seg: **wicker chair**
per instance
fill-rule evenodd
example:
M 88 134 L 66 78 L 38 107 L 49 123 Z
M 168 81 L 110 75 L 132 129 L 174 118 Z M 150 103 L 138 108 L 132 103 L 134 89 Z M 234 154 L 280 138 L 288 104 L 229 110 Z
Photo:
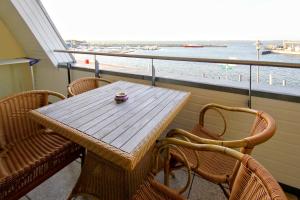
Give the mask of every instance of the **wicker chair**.
M 230 107 L 214 104 L 208 104 L 200 111 L 199 124 L 197 124 L 191 133 L 180 129 L 173 129 L 167 134 L 167 138 L 175 135 L 187 138 L 192 141 L 200 143 L 220 145 L 231 148 L 240 148 L 240 152 L 246 154 L 250 154 L 255 146 L 264 142 L 271 138 L 275 132 L 276 128 L 275 122 L 271 116 L 263 112 L 245 108 Z M 232 158 L 225 155 L 219 154 L 212 152 L 198 152 L 196 153 L 190 149 L 183 148 L 182 150 L 186 155 L 191 166 L 192 170 L 204 178 L 219 185 L 224 189 L 222 185 L 223 183 L 228 184 L 230 179 L 234 179 L 236 172 L 239 167 L 239 162 Z M 254 116 L 253 124 L 248 137 L 239 140 L 229 141 L 224 141 L 222 137 L 225 134 L 227 125 L 226 119 L 220 110 L 225 110 L 231 112 L 237 112 L 246 113 Z M 225 126 L 221 134 L 216 134 L 204 127 L 204 118 L 205 114 L 209 109 L 213 109 L 219 113 L 224 121 Z M 182 160 L 180 155 L 176 152 L 171 151 L 170 163 L 166 163 L 170 169 L 164 173 L 168 176 L 169 172 L 181 167 Z M 168 184 L 168 179 L 166 177 L 166 184 Z
M 109 83 L 111 83 L 111 81 L 105 79 L 94 77 L 85 77 L 76 80 L 69 84 L 68 88 L 68 92 L 69 96 L 74 96 L 93 89 L 100 87 L 100 82 Z
M 77 158 L 82 151 L 81 147 L 60 136 L 36 123 L 28 117 L 28 112 L 32 110 L 48 104 L 48 97 L 52 96 L 63 99 L 66 98 L 62 95 L 54 92 L 41 90 L 36 90 L 17 94 L 0 100 L 0 200 L 7 200 L 18 199 L 48 178 Z
M 241 153 L 235 150 L 217 145 L 205 144 L 199 144 L 175 138 L 166 138 L 159 147 L 162 150 L 169 151 L 169 148 L 174 148 L 178 150 L 179 146 L 190 149 L 194 151 L 201 152 L 205 151 L 208 152 L 213 152 L 218 154 L 225 155 L 240 162 L 240 167 L 238 168 L 236 177 L 232 183 L 232 187 L 228 194 L 228 200 L 259 200 L 263 199 L 274 200 L 287 200 L 286 196 L 277 182 L 267 170 L 249 155 Z M 184 199 L 177 190 L 174 190 L 154 180 L 153 174 L 150 174 L 139 188 L 132 199 L 135 200 L 151 200 L 149 199 L 158 200 L 168 199 L 180 200 Z M 188 170 L 191 167 L 187 165 Z M 179 152 L 183 153 L 180 149 Z M 189 184 L 190 180 L 186 183 Z

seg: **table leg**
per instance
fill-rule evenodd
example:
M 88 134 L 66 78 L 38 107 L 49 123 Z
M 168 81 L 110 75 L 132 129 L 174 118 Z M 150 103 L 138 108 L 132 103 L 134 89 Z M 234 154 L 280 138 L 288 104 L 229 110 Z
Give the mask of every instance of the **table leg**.
M 79 195 L 93 197 L 97 199 L 114 200 L 129 200 L 135 192 L 137 188 L 145 178 L 150 170 L 152 166 L 152 161 L 151 157 L 152 151 L 149 151 L 136 167 L 131 171 L 126 170 L 121 167 L 114 164 L 106 160 L 99 157 L 93 153 L 88 151 L 86 155 L 85 161 L 82 169 L 81 174 L 72 192 L 69 197 L 69 199 Z

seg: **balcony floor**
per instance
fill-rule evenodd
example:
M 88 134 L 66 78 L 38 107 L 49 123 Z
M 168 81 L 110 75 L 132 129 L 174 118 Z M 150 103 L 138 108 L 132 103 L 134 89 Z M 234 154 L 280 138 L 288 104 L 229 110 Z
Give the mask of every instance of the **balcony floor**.
M 75 184 L 76 181 L 79 176 L 81 167 L 79 159 L 72 163 L 53 176 L 42 184 L 30 192 L 25 196 L 20 199 L 22 200 L 65 200 Z M 210 199 L 217 200 L 224 200 L 226 199 L 220 188 L 216 185 L 206 181 L 197 176 L 194 176 L 194 180 L 192 186 L 190 190 L 190 194 L 188 199 L 193 200 L 206 200 Z M 185 180 L 186 172 L 183 170 L 178 170 L 175 175 L 175 178 L 171 182 L 171 186 L 178 188 L 181 184 L 185 184 L 186 178 Z M 164 180 L 163 179 L 163 174 L 159 173 L 156 178 L 160 181 Z M 297 197 L 287 194 L 290 200 L 297 200 Z M 183 194 L 186 198 L 188 195 L 188 191 Z M 86 200 L 83 198 L 76 198 L 79 200 Z

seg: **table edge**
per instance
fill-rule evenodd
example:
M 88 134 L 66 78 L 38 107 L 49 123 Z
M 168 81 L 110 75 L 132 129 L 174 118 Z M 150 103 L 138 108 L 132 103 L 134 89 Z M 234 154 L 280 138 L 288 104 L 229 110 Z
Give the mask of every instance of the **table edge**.
M 59 135 L 63 136 L 71 141 L 80 145 L 84 147 L 88 146 L 88 150 L 104 158 L 113 163 L 123 167 L 127 169 L 131 169 L 132 167 L 133 157 L 128 153 L 120 150 L 114 147 L 85 134 L 75 129 L 73 129 L 64 124 L 44 115 L 36 110 L 29 111 L 29 117 L 46 127 L 51 129 Z
M 39 123 L 46 127 L 51 129 L 58 134 L 84 147 L 88 146 L 88 151 L 90 151 L 117 165 L 122 167 L 128 170 L 133 170 L 135 167 L 143 157 L 145 153 L 149 151 L 151 147 L 155 144 L 155 140 L 157 140 L 162 133 L 170 124 L 186 104 L 191 95 L 191 92 L 181 91 L 179 92 L 187 93 L 180 102 L 172 111 L 168 117 L 163 120 L 162 126 L 160 126 L 158 130 L 154 129 L 155 133 L 150 135 L 150 137 L 146 138 L 144 144 L 148 144 L 141 146 L 137 147 L 132 153 L 128 153 L 94 138 L 85 134 L 78 130 L 71 128 L 66 125 L 51 118 L 43 114 L 36 110 L 29 111 L 29 117 Z

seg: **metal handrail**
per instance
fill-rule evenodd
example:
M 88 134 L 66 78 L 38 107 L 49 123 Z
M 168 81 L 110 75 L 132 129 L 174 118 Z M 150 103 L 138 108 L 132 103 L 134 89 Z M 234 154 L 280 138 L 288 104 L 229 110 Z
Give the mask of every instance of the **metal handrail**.
M 109 53 L 105 53 L 86 51 L 63 50 L 54 50 L 54 52 L 67 53 L 81 54 L 94 55 L 107 56 L 118 57 L 139 58 L 145 59 L 164 60 L 180 61 L 193 62 L 214 63 L 228 64 L 247 65 L 274 67 L 289 68 L 293 68 L 300 69 L 300 63 L 291 63 L 281 62 L 263 61 L 245 60 L 227 59 L 223 59 L 201 58 L 183 57 L 169 56 L 165 56 L 145 55 L 131 54 Z
M 249 76 L 250 74 L 249 83 L 249 92 L 248 94 L 249 98 L 248 103 L 248 107 L 251 108 L 252 101 L 251 96 L 252 98 L 252 66 L 278 67 L 283 68 L 289 68 L 300 69 L 300 63 L 293 63 L 277 62 L 265 61 L 243 60 L 223 59 L 201 58 L 182 57 L 168 56 L 164 56 L 146 55 L 130 54 L 110 53 L 106 53 L 86 51 L 64 50 L 54 50 L 54 52 L 65 53 L 83 54 L 90 55 L 94 55 L 95 65 L 95 76 L 99 77 L 99 66 L 98 62 L 96 58 L 97 55 L 102 56 L 123 57 L 132 58 L 151 59 L 152 77 L 152 85 L 155 86 L 155 79 L 156 81 L 155 72 L 155 68 L 153 64 L 153 60 L 166 60 L 175 61 L 196 62 L 207 63 L 230 64 L 245 65 L 249 66 Z M 68 68 L 68 79 L 70 79 L 70 68 Z

